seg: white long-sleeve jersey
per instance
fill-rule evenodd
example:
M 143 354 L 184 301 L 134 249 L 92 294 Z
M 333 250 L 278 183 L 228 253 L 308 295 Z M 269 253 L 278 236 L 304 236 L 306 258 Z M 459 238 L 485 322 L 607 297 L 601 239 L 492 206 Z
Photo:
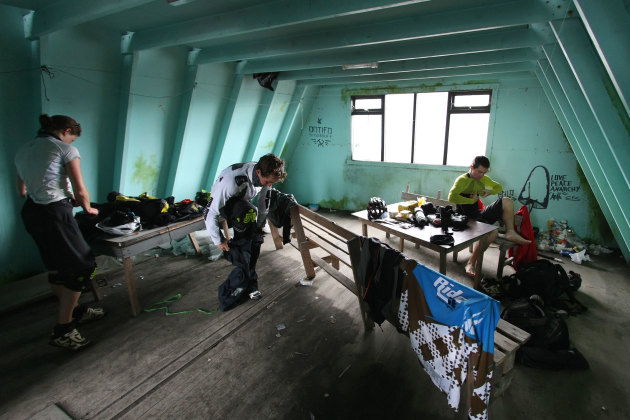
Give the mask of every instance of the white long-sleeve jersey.
M 250 201 L 259 194 L 257 223 L 260 228 L 265 222 L 269 207 L 268 191 L 271 189 L 267 187 L 255 186 L 253 180 L 258 177 L 254 172 L 255 162 L 233 164 L 222 171 L 213 185 L 211 189 L 211 202 L 205 220 L 206 227 L 211 239 L 215 245 L 219 245 L 221 241 L 219 218 L 221 211 L 229 199 L 236 196 L 248 201 Z

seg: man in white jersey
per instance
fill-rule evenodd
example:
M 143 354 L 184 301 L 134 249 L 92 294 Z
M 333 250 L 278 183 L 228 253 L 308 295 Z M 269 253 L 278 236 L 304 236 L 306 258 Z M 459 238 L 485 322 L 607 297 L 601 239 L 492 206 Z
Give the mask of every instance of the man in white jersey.
M 235 266 L 228 278 L 219 288 L 219 301 L 221 310 L 226 311 L 238 305 L 248 294 L 251 299 L 260 299 L 262 295 L 258 289 L 258 278 L 255 269 L 263 239 L 262 230 L 269 212 L 273 183 L 285 180 L 284 161 L 273 154 L 267 154 L 258 161 L 234 164 L 222 171 L 212 187 L 210 201 L 205 210 L 205 223 L 213 243 L 224 252 L 224 256 Z M 234 232 L 234 238 L 229 241 L 222 235 L 219 223 L 220 216 L 225 219 Z M 258 196 L 257 208 L 250 202 Z
M 257 162 L 250 162 L 234 164 L 225 169 L 220 173 L 211 190 L 211 196 L 205 219 L 206 227 L 213 242 L 220 250 L 229 251 L 228 240 L 221 236 L 219 221 L 219 217 L 223 216 L 228 222 L 228 226 L 239 229 L 242 223 L 249 224 L 251 217 L 238 217 L 247 215 L 234 214 L 235 207 L 248 206 L 244 204 L 238 206 L 234 205 L 238 199 L 250 203 L 258 195 L 256 227 L 261 229 L 264 225 L 269 208 L 269 200 L 271 187 L 274 183 L 284 181 L 287 175 L 284 169 L 284 161 L 273 154 L 266 154 Z

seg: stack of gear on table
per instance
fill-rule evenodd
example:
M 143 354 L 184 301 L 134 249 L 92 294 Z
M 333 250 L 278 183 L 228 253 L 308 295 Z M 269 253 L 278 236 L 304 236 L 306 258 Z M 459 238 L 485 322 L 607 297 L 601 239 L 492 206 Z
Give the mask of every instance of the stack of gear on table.
M 417 227 L 422 228 L 430 224 L 437 227 L 441 227 L 444 233 L 447 234 L 450 227 L 453 231 L 461 231 L 467 229 L 468 217 L 457 213 L 451 206 L 436 206 L 431 202 L 429 202 L 423 197 L 417 200 L 411 200 L 398 204 L 398 212 L 389 213 L 385 201 L 379 197 L 372 197 L 367 205 L 368 219 L 372 221 L 391 221 L 391 219 L 412 224 Z
M 99 209 L 99 214 L 95 216 L 82 212 L 76 213 L 75 218 L 86 240 L 90 241 L 104 232 L 111 235 L 127 235 L 141 230 L 164 226 L 172 223 L 191 219 L 202 215 L 202 206 L 195 201 L 187 199 L 175 203 L 173 195 L 164 199 L 150 196 L 146 192 L 136 197 L 124 195 L 118 192 L 109 192 L 106 203 L 92 203 L 92 207 Z M 197 197 L 204 197 L 203 192 L 198 192 Z

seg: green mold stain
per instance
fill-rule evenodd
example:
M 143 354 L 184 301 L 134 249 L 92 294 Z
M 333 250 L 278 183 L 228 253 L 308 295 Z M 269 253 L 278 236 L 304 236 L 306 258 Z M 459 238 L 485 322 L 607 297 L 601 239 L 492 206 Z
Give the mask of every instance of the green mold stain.
M 340 210 L 351 210 L 362 207 L 361 205 L 357 205 L 355 200 L 352 200 L 345 196 L 340 200 L 336 200 L 332 199 L 328 200 L 322 200 L 318 203 L 320 207 L 333 209 Z
M 134 171 L 132 180 L 142 186 L 142 190 L 147 192 L 152 190 L 157 182 L 159 172 L 158 168 L 156 155 L 151 155 L 148 162 L 141 153 L 134 165 Z
M 604 242 L 604 245 L 615 242 L 614 236 L 610 228 L 608 223 L 603 214 L 596 198 L 593 193 L 580 165 L 578 163 L 577 168 L 577 177 L 579 178 L 581 187 L 586 199 L 588 207 L 589 223 L 589 230 L 592 232 L 599 232 L 601 238 Z M 583 240 L 588 243 L 597 243 L 600 241 L 587 237 L 582 237 Z
M 494 83 L 496 83 L 496 79 L 494 80 L 470 80 L 463 83 L 461 84 L 466 85 L 484 85 Z
M 341 91 L 341 99 L 346 105 L 349 103 L 351 96 L 360 95 L 377 95 L 401 93 L 432 92 L 438 90 L 436 89 L 445 85 L 441 82 L 437 82 L 430 84 L 422 83 L 420 84 L 400 87 L 396 85 L 372 87 L 350 88 L 343 88 Z M 481 85 L 493 83 L 496 83 L 496 80 L 471 80 L 460 84 L 467 85 Z M 453 83 L 448 86 L 455 86 L 459 83 Z

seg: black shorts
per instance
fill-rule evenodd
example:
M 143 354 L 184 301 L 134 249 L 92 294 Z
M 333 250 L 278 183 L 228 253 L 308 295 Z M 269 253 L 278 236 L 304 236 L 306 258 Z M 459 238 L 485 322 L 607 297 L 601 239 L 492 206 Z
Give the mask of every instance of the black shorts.
M 90 280 L 96 272 L 96 263 L 90 247 L 86 242 L 73 215 L 73 207 L 69 199 L 66 199 L 45 205 L 37 204 L 29 198 L 23 206 L 21 214 L 26 230 L 34 239 L 46 268 L 51 272 L 48 279 L 50 283 L 64 286 L 73 291 L 86 291 L 90 285 Z
M 503 210 L 502 203 L 502 198 L 497 200 L 480 211 L 477 203 L 473 204 L 467 204 L 457 205 L 457 210 L 471 219 L 489 224 L 493 224 L 500 220 L 503 224 L 502 217 Z

